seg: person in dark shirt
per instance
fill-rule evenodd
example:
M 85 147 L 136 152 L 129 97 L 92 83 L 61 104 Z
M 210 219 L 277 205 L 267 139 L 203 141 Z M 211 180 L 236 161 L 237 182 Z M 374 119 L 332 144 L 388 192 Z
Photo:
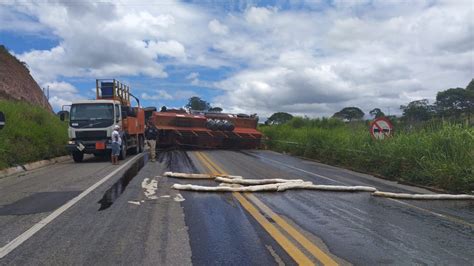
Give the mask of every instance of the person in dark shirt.
M 158 135 L 158 131 L 154 124 L 149 121 L 148 120 L 146 128 L 145 133 L 146 142 L 150 149 L 150 153 L 151 161 L 153 162 L 155 161 L 156 153 L 156 143 Z

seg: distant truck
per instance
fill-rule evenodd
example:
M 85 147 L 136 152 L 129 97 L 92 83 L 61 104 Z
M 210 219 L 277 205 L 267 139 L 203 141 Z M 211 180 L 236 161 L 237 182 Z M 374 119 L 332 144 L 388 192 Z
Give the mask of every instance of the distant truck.
M 75 162 L 80 162 L 84 159 L 84 154 L 93 154 L 96 156 L 108 156 L 111 151 L 111 135 L 115 125 L 120 125 L 122 134 L 122 144 L 119 159 L 126 159 L 127 152 L 136 153 L 141 153 L 144 149 L 145 113 L 143 109 L 140 105 L 139 99 L 131 94 L 129 87 L 114 79 L 110 80 L 96 79 L 96 100 L 83 100 L 72 103 L 69 116 L 69 126 L 68 130 L 69 140 L 67 147 Z M 137 101 L 137 106 L 132 108 L 130 100 L 131 97 Z

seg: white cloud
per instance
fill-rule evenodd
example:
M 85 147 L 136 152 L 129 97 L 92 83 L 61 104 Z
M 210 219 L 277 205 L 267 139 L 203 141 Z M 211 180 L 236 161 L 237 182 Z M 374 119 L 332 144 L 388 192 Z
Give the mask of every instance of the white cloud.
M 195 72 L 194 72 L 190 73 L 190 74 L 186 76 L 186 79 L 191 80 L 193 80 L 199 77 L 199 73 Z
M 246 12 L 245 17 L 248 22 L 252 24 L 262 24 L 268 22 L 272 13 L 273 12 L 269 9 L 264 7 L 250 7 Z
M 147 48 L 151 49 L 152 51 L 158 55 L 160 55 L 178 58 L 184 58 L 186 55 L 184 46 L 180 43 L 174 40 L 168 40 L 170 41 L 162 42 L 164 41 L 156 42 L 150 42 L 147 46 Z
M 174 98 L 177 100 L 186 100 L 194 96 L 200 96 L 199 94 L 191 90 L 177 90 L 174 94 Z
M 141 98 L 145 100 L 172 100 L 173 98 L 174 97 L 164 90 L 158 90 L 152 95 L 147 94 L 149 93 L 143 93 L 141 94 Z
M 49 89 L 50 96 L 49 101 L 52 106 L 54 110 L 61 110 L 63 105 L 69 105 L 76 100 L 83 99 L 84 97 L 80 95 L 78 89 L 71 84 L 66 82 L 59 82 L 55 81 L 53 82 L 49 82 L 42 84 L 42 88 Z
M 227 26 L 220 23 L 217 19 L 213 19 L 213 20 L 209 22 L 208 27 L 211 32 L 215 34 L 224 35 L 226 35 L 228 32 L 229 31 Z
M 69 6 L 65 4 L 45 5 L 9 6 L 8 10 L 13 11 L 15 22 L 11 26 L 1 25 L 0 30 L 15 30 L 31 32 L 24 29 L 31 26 L 32 31 L 42 32 L 46 29 L 60 40 L 58 46 L 48 50 L 35 50 L 17 55 L 23 61 L 27 62 L 34 77 L 41 83 L 58 80 L 62 77 L 88 77 L 141 75 L 159 78 L 167 78 L 166 67 L 171 66 L 193 71 L 200 66 L 215 69 L 223 79 L 217 82 L 201 81 L 198 72 L 193 72 L 186 77 L 192 86 L 222 89 L 222 94 L 212 101 L 230 111 L 245 112 L 259 112 L 264 116 L 276 111 L 284 111 L 310 115 L 330 115 L 345 106 L 358 106 L 367 111 L 375 107 L 388 108 L 395 112 L 400 104 L 425 97 L 433 100 L 437 91 L 453 87 L 464 87 L 474 76 L 474 12 L 471 1 L 443 1 L 419 0 L 407 2 L 374 0 L 370 1 L 333 1 L 329 8 L 321 9 L 324 3 L 314 2 L 314 9 L 297 8 L 288 10 L 281 7 L 255 7 L 242 4 L 243 12 L 220 12 L 177 1 L 169 5 L 144 5 L 126 1 L 106 3 L 82 1 Z M 186 89 L 180 97 L 178 91 L 164 95 L 160 98 L 184 99 L 195 92 Z M 143 98 L 155 99 L 161 96 L 147 94 Z M 225 67 L 225 75 L 220 75 L 221 67 Z M 0 8 L 0 14 L 5 14 L 5 9 Z

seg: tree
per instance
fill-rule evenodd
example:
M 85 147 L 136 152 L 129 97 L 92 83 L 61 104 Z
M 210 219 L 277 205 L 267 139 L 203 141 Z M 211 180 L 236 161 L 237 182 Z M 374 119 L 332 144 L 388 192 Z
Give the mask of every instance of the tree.
M 223 111 L 224 110 L 220 107 L 211 107 L 209 110 L 209 112 L 218 112 L 219 113 Z
M 211 107 L 209 103 L 199 97 L 195 96 L 194 96 L 190 98 L 189 97 L 188 103 L 185 107 L 192 110 L 203 111 L 209 110 Z
M 458 118 L 462 113 L 466 113 L 468 111 L 470 106 L 468 94 L 469 91 L 462 88 L 451 88 L 444 91 L 438 92 L 436 98 L 436 108 L 440 115 L 447 116 L 454 116 Z
M 403 112 L 403 119 L 409 121 L 413 122 L 418 121 L 425 121 L 431 119 L 434 113 L 434 106 L 430 105 L 429 106 L 429 102 L 426 98 L 421 100 L 413 101 L 411 102 L 407 105 L 401 105 L 400 108 Z
M 470 91 L 474 91 L 474 80 L 473 78 L 466 88 L 466 90 Z
M 283 112 L 278 112 L 273 114 L 266 120 L 265 124 L 268 125 L 274 125 L 283 124 L 287 122 L 293 118 L 293 117 L 291 114 Z
M 375 108 L 368 113 L 375 118 L 385 117 L 385 115 L 381 110 L 380 108 Z
M 362 119 L 363 118 L 365 114 L 360 108 L 356 107 L 346 107 L 341 110 L 342 111 L 336 112 L 333 116 L 333 118 L 336 118 L 348 120 L 349 122 L 355 119 L 358 120 Z

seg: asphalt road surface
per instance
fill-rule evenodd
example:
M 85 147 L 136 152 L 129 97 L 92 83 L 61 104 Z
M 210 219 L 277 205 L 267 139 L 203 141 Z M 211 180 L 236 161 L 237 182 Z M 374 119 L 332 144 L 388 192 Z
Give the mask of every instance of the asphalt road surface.
M 166 171 L 239 175 L 251 179 L 274 178 L 296 178 L 311 181 L 316 184 L 374 186 L 383 191 L 417 193 L 431 193 L 425 190 L 395 183 L 347 170 L 268 151 L 161 151 L 157 162 L 148 162 L 145 154 L 127 158 L 119 167 L 92 157 L 79 164 L 68 161 L 33 171 L 0 179 L 0 265 L 112 264 L 133 265 L 249 265 L 341 264 L 372 265 L 388 264 L 403 265 L 411 264 L 474 265 L 474 201 L 430 201 L 398 200 L 374 197 L 367 193 L 328 192 L 301 190 L 258 193 L 213 193 L 178 191 L 169 188 L 175 183 L 217 186 L 217 182 L 206 180 L 179 180 L 160 176 Z

